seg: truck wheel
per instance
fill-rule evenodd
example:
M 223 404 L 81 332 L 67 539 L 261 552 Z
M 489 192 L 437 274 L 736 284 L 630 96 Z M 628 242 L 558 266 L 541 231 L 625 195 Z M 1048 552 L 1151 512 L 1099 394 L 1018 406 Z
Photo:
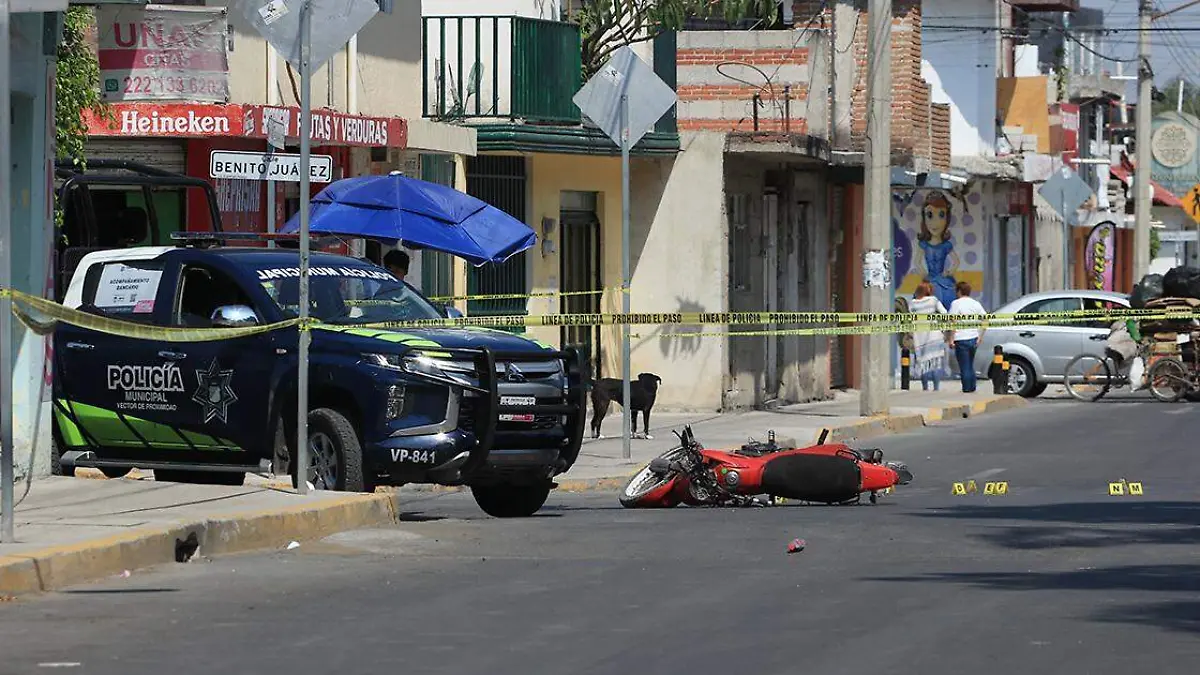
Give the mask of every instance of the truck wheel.
M 333 409 L 321 408 L 312 411 L 309 416 L 308 429 L 308 477 L 315 489 L 354 492 L 373 491 L 373 487 L 369 489 L 364 476 L 361 444 L 354 426 L 343 414 Z M 293 456 L 290 468 L 294 488 L 299 486 L 296 462 Z
M 552 486 L 548 481 L 531 485 L 482 485 L 472 486 L 472 494 L 479 507 L 488 515 L 499 518 L 522 518 L 531 516 L 540 510 L 546 501 Z
M 67 476 L 74 477 L 76 472 L 74 468 L 67 469 L 63 467 L 60 460 L 63 448 L 63 445 L 59 437 L 59 433 L 57 427 L 57 423 L 52 424 L 51 453 L 51 475 L 60 476 Z

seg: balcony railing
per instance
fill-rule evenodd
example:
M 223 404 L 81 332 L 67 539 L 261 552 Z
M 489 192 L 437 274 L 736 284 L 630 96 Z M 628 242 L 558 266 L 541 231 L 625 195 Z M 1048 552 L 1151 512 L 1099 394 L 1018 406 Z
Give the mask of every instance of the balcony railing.
M 482 118 L 522 119 L 531 122 L 580 123 L 581 115 L 571 98 L 582 86 L 581 43 L 579 27 L 575 24 L 509 16 L 435 16 L 423 18 L 423 116 L 443 120 Z

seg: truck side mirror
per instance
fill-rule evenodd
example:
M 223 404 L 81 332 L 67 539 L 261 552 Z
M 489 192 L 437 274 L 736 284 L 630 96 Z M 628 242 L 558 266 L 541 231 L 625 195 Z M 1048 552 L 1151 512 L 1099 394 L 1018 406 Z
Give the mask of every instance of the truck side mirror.
M 235 328 L 259 325 L 260 321 L 253 309 L 244 305 L 228 305 L 219 307 L 212 312 L 211 321 L 214 327 L 226 327 Z

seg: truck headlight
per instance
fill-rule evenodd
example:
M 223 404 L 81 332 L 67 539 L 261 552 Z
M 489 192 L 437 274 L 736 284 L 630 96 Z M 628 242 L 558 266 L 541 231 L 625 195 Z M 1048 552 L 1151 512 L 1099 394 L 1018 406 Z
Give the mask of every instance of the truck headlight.
M 406 356 L 400 359 L 400 368 L 406 372 L 419 375 L 424 375 L 444 380 L 448 380 L 470 386 L 474 384 L 467 375 L 473 371 L 473 365 L 418 355 L 413 356 Z
M 395 370 L 405 370 L 402 366 L 401 359 L 398 355 L 390 354 L 367 353 L 362 355 L 367 362 L 374 365 Z

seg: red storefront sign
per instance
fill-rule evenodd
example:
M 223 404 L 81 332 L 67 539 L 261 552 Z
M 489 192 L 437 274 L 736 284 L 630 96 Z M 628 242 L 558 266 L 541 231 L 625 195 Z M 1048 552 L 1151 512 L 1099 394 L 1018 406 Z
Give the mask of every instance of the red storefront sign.
M 89 110 L 82 113 L 90 135 L 98 136 L 140 138 L 204 138 L 237 137 L 253 139 L 267 139 L 267 132 L 262 122 L 264 111 L 274 112 L 287 121 L 286 135 L 293 139 L 298 138 L 301 111 L 295 107 L 275 107 L 235 104 L 189 104 L 119 103 L 110 105 L 113 120 L 103 120 Z M 314 110 L 311 137 L 315 145 L 407 148 L 407 124 L 403 118 L 386 118 L 351 115 L 324 110 Z
M 237 136 L 243 136 L 243 111 L 241 105 L 201 104 L 120 103 L 110 105 L 113 120 L 104 120 L 88 109 L 84 111 L 83 116 L 89 135 L 96 136 L 175 138 L 203 138 Z
M 310 137 L 314 143 L 337 146 L 386 147 L 407 148 L 407 124 L 403 118 L 384 118 L 350 115 L 327 110 L 314 110 L 312 114 L 312 125 Z M 275 115 L 279 119 L 286 121 L 286 137 L 299 139 L 301 122 L 299 108 L 246 105 L 244 135 L 253 138 L 267 138 L 266 126 L 262 121 L 265 116 Z

